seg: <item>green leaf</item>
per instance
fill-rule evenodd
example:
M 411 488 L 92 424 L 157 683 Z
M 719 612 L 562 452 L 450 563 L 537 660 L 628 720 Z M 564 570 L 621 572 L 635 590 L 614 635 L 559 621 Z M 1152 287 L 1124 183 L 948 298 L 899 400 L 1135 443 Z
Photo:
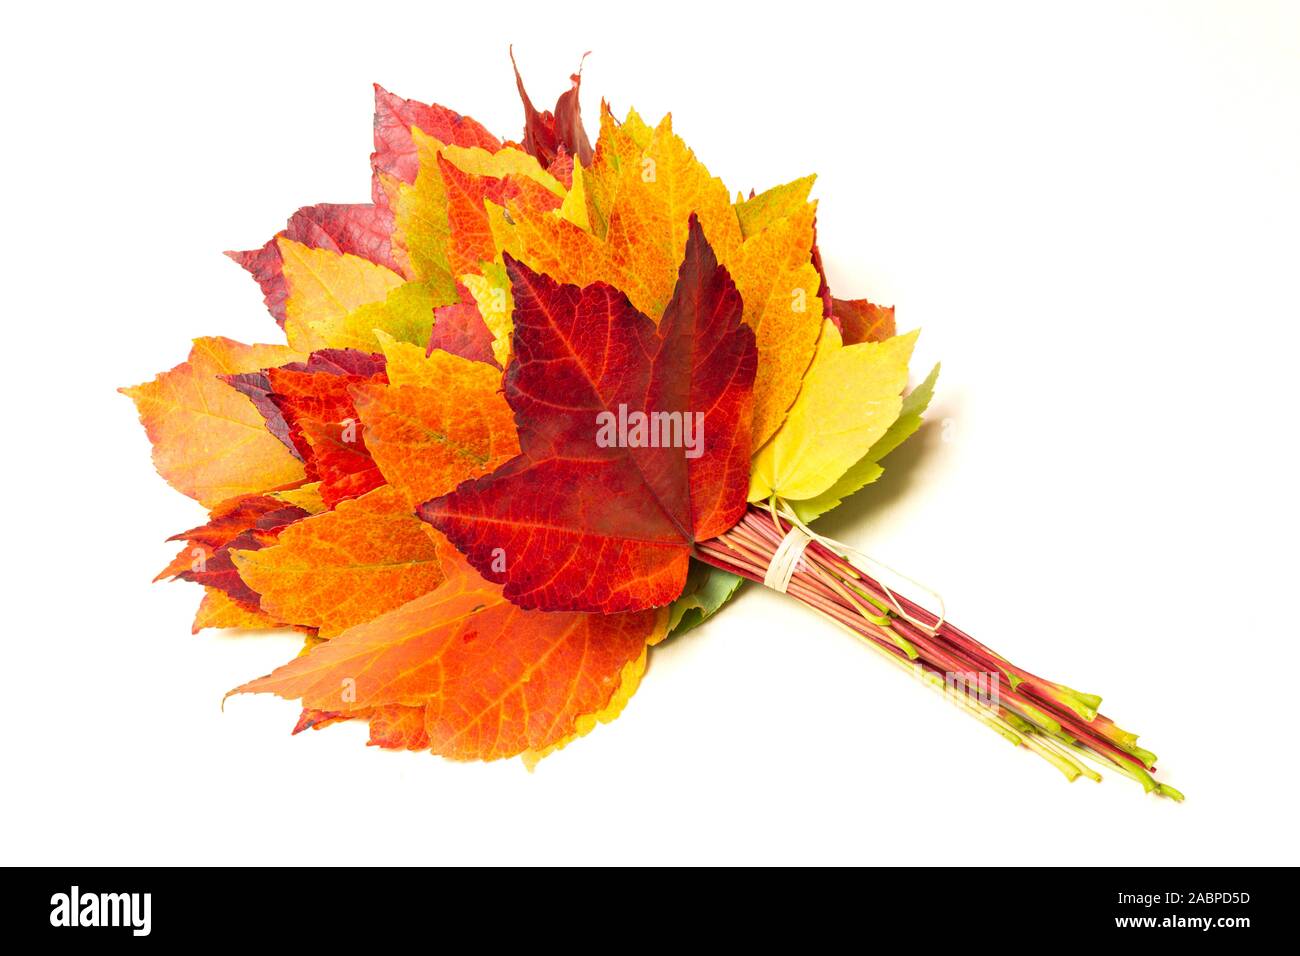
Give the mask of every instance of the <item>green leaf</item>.
M 809 175 L 783 185 L 771 188 L 751 198 L 737 202 L 734 207 L 741 226 L 742 236 L 747 238 L 764 230 L 777 220 L 790 216 L 807 201 L 816 176 Z
M 669 635 L 685 633 L 697 626 L 712 615 L 736 593 L 744 578 L 692 559 L 684 593 L 670 606 Z

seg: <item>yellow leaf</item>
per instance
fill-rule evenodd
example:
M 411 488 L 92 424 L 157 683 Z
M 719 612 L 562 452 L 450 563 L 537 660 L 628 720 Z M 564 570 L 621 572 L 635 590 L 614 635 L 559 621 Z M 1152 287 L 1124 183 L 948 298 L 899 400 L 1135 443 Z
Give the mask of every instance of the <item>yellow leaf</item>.
M 710 173 L 672 129 L 671 115 L 666 115 L 655 130 L 638 164 L 624 168 L 610 214 L 607 240 L 614 273 L 610 280 L 645 314 L 657 321 L 671 296 L 685 249 L 690 213 L 696 213 L 717 259 L 725 263 L 741 242 L 740 226 L 724 183 Z
M 327 346 L 319 330 L 347 317 L 349 313 L 368 303 L 385 300 L 391 291 L 403 285 L 406 279 L 394 272 L 358 256 L 309 247 L 281 236 L 277 240 L 287 287 L 285 331 L 291 346 L 306 353 Z
M 284 627 L 269 615 L 258 609 L 246 607 L 218 588 L 206 587 L 204 596 L 197 611 L 192 627 L 192 633 L 196 634 L 207 628 L 251 630 L 270 630 Z
M 560 198 L 564 198 L 567 192 L 562 184 L 530 155 L 514 147 L 504 147 L 493 154 L 480 147 L 464 147 L 449 145 L 442 148 L 442 156 L 462 171 L 475 175 L 500 179 L 510 175 L 532 179 Z
M 584 170 L 584 187 L 588 210 L 589 230 L 602 239 L 607 235 L 609 216 L 624 169 L 636 166 L 653 133 L 633 109 L 623 124 L 619 124 L 606 104 L 601 102 L 600 131 L 591 165 Z
M 455 290 L 448 254 L 450 231 L 447 190 L 437 162 L 444 148 L 439 141 L 416 128 L 412 128 L 413 139 L 417 147 L 418 171 L 414 184 L 384 182 L 394 211 L 394 242 L 405 256 L 414 275 L 429 284 L 435 296 L 441 299 L 454 294 Z
M 749 498 L 753 502 L 774 494 L 789 500 L 809 499 L 826 491 L 880 439 L 899 415 L 902 405 L 901 393 L 907 382 L 907 367 L 916 338 L 916 331 L 881 342 L 843 346 L 840 335 L 831 322 L 826 321 L 815 355 L 798 396 L 779 432 L 754 457 Z
M 271 493 L 270 497 L 300 508 L 312 515 L 329 510 L 321 495 L 321 481 L 300 485 L 299 487 Z
M 356 349 L 373 353 L 378 347 L 377 333 L 382 332 L 397 340 L 423 347 L 427 346 L 433 325 L 436 307 L 458 301 L 458 296 L 438 298 L 425 282 L 407 282 L 391 290 L 384 300 L 366 304 L 343 316 L 319 323 L 315 328 L 319 348 Z
M 385 358 L 385 370 L 389 385 L 396 387 L 403 385 L 419 385 L 432 387 L 435 383 L 434 376 L 435 367 L 426 357 L 427 348 L 396 340 L 384 331 L 377 331 L 376 335 L 381 351 Z
M 500 262 L 485 265 L 482 275 L 467 274 L 460 277 L 461 282 L 473 297 L 485 324 L 493 336 L 492 351 L 498 364 L 504 369 L 510 360 L 513 304 L 513 297 L 509 281 L 503 266 Z M 489 215 L 503 212 L 499 207 L 494 207 L 489 203 Z
M 798 394 L 822 330 L 822 307 L 819 297 L 820 277 L 811 260 L 816 203 L 800 203 L 791 215 L 768 224 L 767 228 L 747 238 L 729 259 L 723 261 L 741 294 L 744 305 L 744 321 L 754 329 L 759 360 L 754 386 L 753 446 L 756 450 L 775 433 Z
M 153 448 L 153 461 L 160 475 L 176 489 L 211 508 L 231 498 L 300 483 L 305 477 L 303 465 L 266 427 L 264 419 L 251 402 L 220 378 L 303 360 L 306 356 L 282 345 L 244 345 L 221 337 L 196 339 L 187 361 L 146 384 L 120 390 L 134 401 Z
M 590 225 L 584 181 L 585 175 L 580 164 L 574 164 L 572 179 L 572 187 L 566 194 L 559 211 L 560 217 L 567 220 L 585 231 L 590 231 Z

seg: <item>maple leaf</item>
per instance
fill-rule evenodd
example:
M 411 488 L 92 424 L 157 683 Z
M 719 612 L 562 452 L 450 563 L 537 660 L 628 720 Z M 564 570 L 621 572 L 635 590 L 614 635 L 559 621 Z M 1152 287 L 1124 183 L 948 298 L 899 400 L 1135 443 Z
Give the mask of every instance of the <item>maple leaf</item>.
M 281 345 L 245 345 L 223 337 L 197 338 L 187 360 L 149 383 L 119 390 L 132 398 L 153 447 L 153 461 L 160 475 L 174 488 L 210 507 L 243 495 L 297 484 L 305 478 L 303 465 L 282 442 L 264 428 L 261 415 L 253 405 L 222 381 L 222 377 L 298 360 L 305 356 Z
M 328 638 L 375 617 L 433 589 L 443 580 L 428 526 L 416 518 L 405 498 L 394 488 L 383 485 L 358 498 L 340 502 L 335 510 L 301 520 L 283 530 L 271 546 L 250 550 L 233 549 L 231 556 L 242 581 L 260 596 L 260 609 L 275 619 L 318 628 L 321 636 Z
M 592 162 L 593 151 L 582 123 L 579 100 L 581 76 L 581 62 L 578 72 L 570 76 L 572 87 L 558 98 L 554 112 L 536 110 L 527 94 L 511 49 L 510 55 L 518 92 L 524 107 L 525 115 L 524 147 L 542 166 L 551 166 L 563 152 L 575 157 L 584 167 Z
M 391 341 L 385 344 L 389 370 L 388 384 L 374 383 L 355 386 L 350 392 L 364 429 L 365 446 L 385 479 L 402 493 L 411 508 L 429 499 L 452 490 L 460 481 L 490 472 L 520 452 L 511 411 L 500 391 L 500 373 L 495 367 L 441 351 L 426 355 L 413 347 Z
M 659 325 L 635 309 L 624 294 L 601 282 L 583 288 L 559 283 L 507 258 L 515 302 L 515 359 L 505 375 L 506 398 L 515 413 L 522 453 L 490 475 L 463 483 L 455 492 L 423 504 L 419 514 L 448 535 L 485 577 L 504 584 L 506 596 L 524 607 L 612 612 L 664 605 L 682 593 L 693 543 L 730 529 L 743 510 L 749 463 L 749 426 L 756 355 L 753 332 L 741 322 L 741 299 L 726 270 L 719 266 L 698 219 L 690 216 L 688 241 L 675 292 Z M 677 439 L 639 447 L 598 441 L 598 428 L 636 413 L 659 425 L 678 423 Z M 694 453 L 682 447 L 692 428 L 697 442 Z
M 543 755 L 616 713 L 644 672 L 647 647 L 664 637 L 667 610 L 610 615 L 526 611 L 505 600 L 500 588 L 482 579 L 445 541 L 439 549 L 446 580 L 432 591 L 319 645 L 268 675 L 240 686 L 233 693 L 268 692 L 300 701 L 308 711 L 371 718 L 373 742 L 382 746 L 425 749 L 456 759 L 496 759 L 522 754 Z
M 815 204 L 807 201 L 814 177 L 806 177 L 733 205 L 722 182 L 713 177 L 672 129 L 669 115 L 652 132 L 632 111 L 620 126 L 605 109 L 592 167 L 576 171 L 569 199 L 584 189 L 583 219 L 509 201 L 502 208 L 487 200 L 489 221 L 497 249 L 560 281 L 582 286 L 601 280 L 623 290 L 638 309 L 655 320 L 661 315 L 675 280 L 685 243 L 685 224 L 691 211 L 700 217 L 705 233 L 742 294 L 745 322 L 756 331 L 760 359 L 756 381 L 753 437 L 755 450 L 775 432 L 794 400 L 815 348 L 825 311 L 826 292 L 815 254 Z M 486 269 L 476 284 L 463 277 L 499 342 L 510 325 L 510 303 L 484 301 L 501 286 Z
M 821 333 L 822 319 L 817 297 L 820 279 L 810 257 L 814 238 L 815 204 L 800 202 L 789 215 L 766 223 L 764 228 L 745 239 L 726 263 L 743 297 L 745 321 L 755 331 L 759 362 L 754 388 L 755 399 L 752 441 L 756 450 L 777 430 L 798 394 Z
M 477 152 L 461 151 L 458 162 L 449 161 L 452 150 L 445 148 L 436 160 L 445 189 L 449 232 L 447 254 L 449 271 L 454 275 L 477 271 L 483 262 L 494 257 L 495 247 L 484 201 L 499 205 L 522 196 L 528 197 L 522 201 L 541 211 L 560 208 L 566 194 L 564 187 L 525 153 L 504 149 L 487 157 L 487 161 L 475 162 Z M 505 161 L 518 156 L 518 161 L 509 164 Z
M 725 186 L 709 172 L 672 129 L 671 116 L 665 116 L 642 151 L 629 137 L 622 137 L 629 155 L 609 164 L 613 181 L 605 184 L 602 195 L 610 194 L 603 238 L 567 218 L 509 202 L 505 208 L 489 206 L 489 217 L 498 249 L 559 281 L 581 285 L 603 280 L 622 290 L 639 310 L 657 321 L 673 289 L 686 242 L 688 216 L 696 215 L 719 259 L 725 262 L 743 238 Z M 593 166 L 592 182 L 599 181 L 600 171 Z
M 415 129 L 413 135 L 418 165 L 414 180 L 409 183 L 399 182 L 392 185 L 392 204 L 395 215 L 395 240 L 413 275 L 429 284 L 442 304 L 451 304 L 455 299 L 455 282 L 448 249 L 451 233 L 448 206 L 449 200 L 440 162 L 444 143 Z
M 626 120 L 621 125 L 615 118 L 608 104 L 602 101 L 600 116 L 600 132 L 591 163 L 583 168 L 583 186 L 588 216 L 587 231 L 602 239 L 607 238 L 608 220 L 619 185 L 628 170 L 639 169 L 644 149 L 648 146 L 653 132 L 641 119 L 635 110 L 629 110 Z

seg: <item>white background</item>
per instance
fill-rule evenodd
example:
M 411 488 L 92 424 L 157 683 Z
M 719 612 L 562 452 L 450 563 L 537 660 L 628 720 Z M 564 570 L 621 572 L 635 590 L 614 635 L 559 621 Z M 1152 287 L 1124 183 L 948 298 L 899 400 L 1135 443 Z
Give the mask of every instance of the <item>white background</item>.
M 1295 672 L 1297 266 L 1300 262 L 1300 18 L 1281 4 L 906 5 L 709 3 L 407 4 L 209 4 L 206 10 L 109 6 L 11 9 L 3 38 L 5 443 L 1 855 L 22 863 L 1031 863 L 1296 863 Z M 260 245 L 299 204 L 367 199 L 372 80 L 406 96 L 445 103 L 514 138 L 523 124 L 505 49 L 512 40 L 536 102 L 552 103 L 586 49 L 583 109 L 594 132 L 600 97 L 654 119 L 671 108 L 677 130 L 731 189 L 761 188 L 817 171 L 821 242 L 834 291 L 897 304 L 900 328 L 924 327 L 915 371 L 945 362 L 932 424 L 888 462 L 887 476 L 826 522 L 833 532 L 940 589 L 956 622 L 1029 669 L 1106 697 L 1105 711 L 1161 755 L 1161 777 L 1188 793 L 1185 805 L 1154 799 L 1123 778 L 1071 784 L 1028 752 L 1018 752 L 789 599 L 752 588 L 715 622 L 661 649 L 625 715 L 527 773 L 518 762 L 469 766 L 366 748 L 362 726 L 289 736 L 297 707 L 274 698 L 220 699 L 227 689 L 292 657 L 296 637 L 189 635 L 197 587 L 148 583 L 173 552 L 164 537 L 201 521 L 201 509 L 157 478 L 130 401 L 113 392 L 181 362 L 194 335 L 277 340 L 254 283 L 220 252 Z

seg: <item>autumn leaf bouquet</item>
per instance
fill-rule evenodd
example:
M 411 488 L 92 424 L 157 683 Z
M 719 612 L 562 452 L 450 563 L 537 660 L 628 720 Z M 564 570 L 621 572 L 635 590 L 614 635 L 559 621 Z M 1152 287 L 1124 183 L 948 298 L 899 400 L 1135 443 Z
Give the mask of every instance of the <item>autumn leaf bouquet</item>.
M 211 511 L 207 523 L 175 536 L 181 550 L 160 575 L 204 586 L 194 628 L 296 628 L 306 636 L 300 656 L 231 692 L 270 692 L 302 703 L 298 730 L 346 720 L 368 721 L 371 744 L 482 761 L 520 755 L 530 764 L 621 712 L 644 673 L 650 648 L 719 612 L 747 578 L 788 594 L 921 678 L 1002 736 L 1041 755 L 1072 779 L 1108 766 L 1167 796 L 1180 796 L 1151 776 L 1154 757 L 1097 710 L 1100 700 L 1021 670 L 891 585 L 874 561 L 811 528 L 817 518 L 882 474 L 882 460 L 919 427 L 939 369 L 909 391 L 909 362 L 917 333 L 896 334 L 893 309 L 831 295 L 820 263 L 812 176 L 756 194 L 733 196 L 674 132 L 668 116 L 652 127 L 632 110 L 620 122 L 604 103 L 594 148 L 579 117 L 579 75 L 550 112 L 535 109 L 515 72 L 526 120 L 521 143 L 503 142 L 470 117 L 377 90 L 371 203 L 304 207 L 262 248 L 230 255 L 256 278 L 285 342 L 250 346 L 219 337 L 198 339 L 186 362 L 127 392 L 135 401 L 161 476 Z

